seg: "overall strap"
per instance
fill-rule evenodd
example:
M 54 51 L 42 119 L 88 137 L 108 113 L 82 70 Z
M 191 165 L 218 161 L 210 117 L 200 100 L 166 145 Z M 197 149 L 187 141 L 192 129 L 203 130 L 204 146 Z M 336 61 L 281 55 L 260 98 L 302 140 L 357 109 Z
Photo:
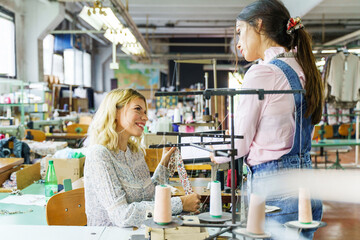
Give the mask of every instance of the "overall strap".
M 311 147 L 311 134 L 313 126 L 312 126 L 310 117 L 305 119 L 305 114 L 307 106 L 304 94 L 300 94 L 293 94 L 296 109 L 295 118 L 296 129 L 295 132 L 293 146 L 289 153 L 285 155 L 302 155 L 309 151 Z M 283 61 L 278 59 L 275 59 L 269 62 L 273 64 L 279 68 L 285 75 L 290 85 L 292 90 L 296 90 L 303 89 L 298 75 L 293 68 Z

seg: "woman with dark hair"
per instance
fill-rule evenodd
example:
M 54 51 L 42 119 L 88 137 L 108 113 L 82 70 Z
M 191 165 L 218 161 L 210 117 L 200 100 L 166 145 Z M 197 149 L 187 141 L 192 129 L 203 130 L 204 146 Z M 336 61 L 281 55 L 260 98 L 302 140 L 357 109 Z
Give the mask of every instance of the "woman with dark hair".
M 283 3 L 277 0 L 258 0 L 244 8 L 237 18 L 236 25 L 236 31 L 239 35 L 239 40 L 236 46 L 247 61 L 254 61 L 261 58 L 259 64 L 254 65 L 245 73 L 243 88 L 273 90 L 306 89 L 306 94 L 267 94 L 263 100 L 259 100 L 257 95 L 240 95 L 235 118 L 235 134 L 244 136 L 244 139 L 236 140 L 237 157 L 246 156 L 246 163 L 248 167 L 248 182 L 249 190 L 254 193 L 264 193 L 267 180 L 286 172 L 290 169 L 303 168 L 311 168 L 311 159 L 310 155 L 311 141 L 314 125 L 320 121 L 323 104 L 323 88 L 320 74 L 316 67 L 311 45 L 311 39 L 301 22 L 300 17 L 292 18 Z M 273 220 L 281 224 L 298 219 L 298 205 L 297 192 L 289 191 L 284 193 L 267 195 L 266 204 L 281 207 L 281 212 L 266 214 L 266 222 Z M 312 200 L 312 211 L 313 219 L 319 221 L 322 216 L 322 203 L 318 200 Z M 312 239 L 315 230 L 303 230 L 301 234 L 308 239 Z M 219 162 L 229 161 L 229 159 L 215 158 L 214 161 Z M 272 237 L 277 238 L 276 232 Z

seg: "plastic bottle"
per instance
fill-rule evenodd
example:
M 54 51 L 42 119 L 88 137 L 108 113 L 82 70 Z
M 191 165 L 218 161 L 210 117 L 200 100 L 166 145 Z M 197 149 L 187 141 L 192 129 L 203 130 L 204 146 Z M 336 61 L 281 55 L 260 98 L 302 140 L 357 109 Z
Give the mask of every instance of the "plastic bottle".
M 51 196 L 52 196 L 58 192 L 58 186 L 57 179 L 54 166 L 53 164 L 53 160 L 49 160 L 49 163 L 45 180 L 45 196 L 47 201 Z

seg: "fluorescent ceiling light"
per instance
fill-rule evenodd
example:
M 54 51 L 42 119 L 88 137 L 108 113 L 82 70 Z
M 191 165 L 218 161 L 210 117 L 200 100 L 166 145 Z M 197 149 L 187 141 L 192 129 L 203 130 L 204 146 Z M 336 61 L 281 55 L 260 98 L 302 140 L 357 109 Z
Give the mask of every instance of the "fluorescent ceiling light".
M 144 55 L 145 53 L 145 51 L 140 43 L 126 43 L 122 45 L 121 50 L 127 54 L 132 55 Z
M 321 53 L 324 54 L 336 53 L 338 51 L 334 50 L 321 50 Z
M 353 53 L 355 53 L 360 54 L 360 49 L 348 49 L 348 52 Z
M 124 28 L 124 27 L 119 20 L 115 15 L 111 8 L 106 7 L 100 8 L 90 8 L 86 6 L 85 5 L 79 15 L 81 18 L 97 30 L 106 29 L 120 30 Z
M 84 6 L 82 10 L 79 15 L 81 18 L 97 30 L 106 29 L 104 36 L 106 38 L 116 46 L 118 44 L 122 44 L 121 50 L 129 55 L 146 56 L 145 51 L 143 47 L 138 41 L 131 31 L 123 26 L 112 10 L 108 7 L 102 7 L 100 1 L 95 1 L 94 7 L 90 7 Z M 111 64 L 115 66 L 115 61 Z

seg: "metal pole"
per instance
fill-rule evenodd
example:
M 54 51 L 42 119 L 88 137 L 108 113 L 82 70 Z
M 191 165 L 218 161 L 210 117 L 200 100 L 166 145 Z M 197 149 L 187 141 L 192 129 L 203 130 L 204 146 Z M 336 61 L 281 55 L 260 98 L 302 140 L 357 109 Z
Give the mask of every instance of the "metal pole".
M 236 208 L 235 189 L 235 156 L 234 151 L 231 155 L 231 193 L 232 213 L 232 224 L 235 224 L 236 220 Z M 231 149 L 235 149 L 234 130 L 234 95 L 231 95 L 230 98 L 230 110 L 231 130 Z M 236 236 L 234 232 L 232 232 L 232 238 L 236 240 Z
M 360 112 L 359 113 L 360 105 L 360 101 L 358 101 L 356 107 L 357 112 L 355 113 L 357 114 L 356 117 L 356 133 L 355 131 L 356 140 L 360 139 L 359 138 L 359 115 L 358 115 Z M 355 166 L 357 166 L 359 162 L 358 159 L 359 161 L 359 147 L 357 144 L 355 147 Z
M 217 87 L 217 78 L 216 63 L 217 65 L 216 59 L 213 59 L 213 66 L 214 82 L 214 88 L 216 91 Z M 217 130 L 218 126 L 218 109 L 217 98 L 216 94 L 214 99 L 215 103 L 215 127 Z
M 180 63 L 176 63 L 176 82 L 175 91 L 179 91 L 180 89 Z

